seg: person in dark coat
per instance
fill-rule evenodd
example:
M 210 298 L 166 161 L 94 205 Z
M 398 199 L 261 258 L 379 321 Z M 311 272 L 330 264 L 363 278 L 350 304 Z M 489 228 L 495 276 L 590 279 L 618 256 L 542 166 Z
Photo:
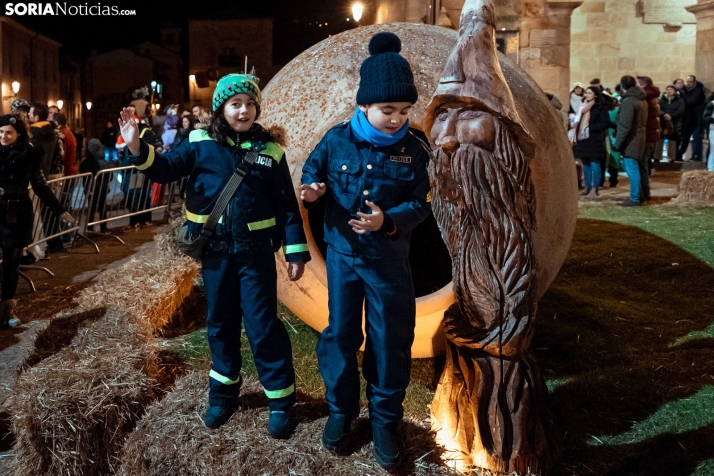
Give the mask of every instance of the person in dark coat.
M 49 111 L 46 105 L 39 103 L 33 103 L 29 111 L 28 119 L 31 124 L 31 141 L 34 146 L 43 148 L 45 152 L 41 166 L 43 174 L 46 179 L 50 179 L 61 174 L 64 166 L 64 151 L 60 141 L 56 132 L 56 125 L 48 120 L 49 115 Z
M 80 163 L 79 170 L 80 174 L 91 173 L 93 179 L 105 167 L 107 163 L 104 159 L 104 148 L 101 142 L 97 138 L 92 138 L 88 142 L 84 160 Z M 91 198 L 89 206 L 88 222 L 94 222 L 95 212 L 99 211 L 99 219 L 103 221 L 106 217 L 106 202 L 109 184 L 111 180 L 111 174 L 103 174 L 95 187 L 94 193 Z M 100 232 L 104 233 L 108 232 L 107 223 L 100 223 Z M 89 188 L 94 181 L 90 178 L 85 184 L 85 193 L 87 193 Z
M 117 131 L 112 121 L 107 121 L 107 123 L 101 137 L 101 143 L 104 147 L 104 160 L 107 161 L 111 160 L 118 161 L 118 157 L 116 145 L 117 139 Z
M 597 196 L 602 172 L 601 168 L 607 157 L 606 142 L 607 132 L 611 125 L 608 105 L 604 102 L 600 88 L 589 86 L 585 91 L 584 96 L 585 100 L 578 113 L 580 119 L 575 126 L 576 131 L 574 135 L 575 143 L 573 147 L 574 156 L 582 161 L 585 185 L 585 189 L 582 194 L 590 198 Z
M 709 139 L 709 151 L 707 155 L 707 170 L 710 172 L 714 172 L 714 148 L 712 148 L 712 143 L 714 140 L 714 93 L 707 99 L 707 103 L 703 117 L 703 128 Z
M 702 153 L 702 140 L 701 121 L 706 105 L 706 100 L 703 83 L 696 81 L 694 74 L 686 77 L 683 98 L 686 104 L 681 141 L 678 148 L 676 160 L 681 162 L 683 160 L 691 139 L 692 143 L 692 155 L 690 160 L 695 161 L 701 161 Z
M 659 102 L 660 106 L 660 118 L 662 126 L 662 136 L 658 145 L 656 156 L 661 158 L 665 140 L 667 140 L 667 156 L 670 161 L 674 161 L 677 154 L 677 145 L 681 138 L 682 128 L 682 123 L 685 111 L 685 103 L 677 91 L 675 85 L 670 85 L 666 87 L 665 92 L 661 97 Z
M 182 116 L 180 126 L 178 129 L 174 140 L 171 145 L 171 149 L 174 150 L 184 142 L 188 138 L 191 131 L 194 130 L 194 126 L 195 122 L 193 116 Z
M 41 166 L 45 152 L 43 148 L 33 146 L 29 139 L 29 128 L 19 114 L 9 114 L 0 117 L 0 191 L 0 248 L 2 252 L 2 277 L 0 307 L 0 326 L 17 326 L 21 322 L 13 312 L 16 302 L 14 298 L 18 283 L 20 259 L 23 248 L 32 242 L 33 214 L 32 200 L 29 195 L 28 184 L 45 205 L 65 222 L 73 222 L 73 218 L 62 206 L 47 184 L 41 169 Z
M 628 75 L 621 78 L 622 101 L 617 120 L 616 140 L 614 149 L 622 154 L 622 164 L 630 180 L 630 197 L 621 203 L 621 207 L 641 206 L 640 184 L 648 178 L 646 169 L 640 160 L 644 155 L 644 150 L 646 143 L 646 130 L 648 110 L 645 93 L 641 88 L 637 87 L 635 78 Z
M 652 78 L 645 76 L 637 76 L 637 82 L 638 86 L 645 91 L 648 110 L 646 141 L 644 155 L 642 159 L 646 165 L 648 177 L 651 173 L 652 167 L 652 160 L 655 154 L 656 146 L 660 139 L 661 132 L 659 99 L 660 91 L 653 83 Z M 649 187 L 647 187 L 647 194 L 644 194 L 645 190 L 643 186 L 643 200 L 649 200 Z

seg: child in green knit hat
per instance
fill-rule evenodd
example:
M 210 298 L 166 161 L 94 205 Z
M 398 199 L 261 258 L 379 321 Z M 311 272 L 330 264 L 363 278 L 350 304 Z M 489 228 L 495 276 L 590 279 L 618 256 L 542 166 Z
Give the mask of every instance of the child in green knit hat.
M 140 139 L 136 121 L 125 108 L 119 121 L 131 162 L 154 182 L 169 183 L 188 176 L 186 188 L 186 215 L 190 233 L 198 235 L 225 187 L 238 168 L 245 172 L 245 177 L 223 213 L 201 256 L 203 281 L 208 307 L 207 332 L 212 358 L 212 367 L 209 374 L 209 407 L 204 417 L 205 426 L 214 429 L 226 423 L 237 409 L 241 383 L 241 323 L 244 324 L 260 380 L 264 387 L 270 410 L 268 433 L 272 438 L 288 438 L 293 429 L 292 408 L 295 402 L 295 380 L 290 339 L 284 325 L 277 317 L 277 279 L 274 254 L 281 246 L 287 263 L 287 273 L 291 281 L 297 281 L 303 274 L 305 262 L 310 260 L 303 224 L 284 151 L 267 130 L 254 121 L 260 116 L 261 95 L 257 79 L 254 75 L 229 74 L 219 80 L 213 95 L 212 108 L 214 112 L 206 130 L 193 130 L 181 146 L 164 154 L 157 153 L 152 146 Z M 243 161 L 248 151 L 258 151 L 259 155 L 252 166 Z

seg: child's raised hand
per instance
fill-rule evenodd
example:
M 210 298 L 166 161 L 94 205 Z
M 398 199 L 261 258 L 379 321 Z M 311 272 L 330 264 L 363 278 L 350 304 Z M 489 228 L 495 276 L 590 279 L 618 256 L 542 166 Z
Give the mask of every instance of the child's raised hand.
M 325 193 L 326 189 L 325 183 L 318 183 L 314 182 L 308 185 L 306 184 L 301 185 L 301 190 L 300 194 L 301 200 L 308 202 L 315 202 Z
M 384 213 L 377 205 L 367 199 L 365 202 L 371 209 L 373 213 L 367 214 L 360 212 L 357 213 L 361 220 L 351 219 L 348 223 L 356 234 L 364 234 L 368 232 L 377 231 L 381 228 L 384 222 Z
M 120 113 L 120 117 L 118 121 L 122 137 L 132 155 L 139 155 L 140 151 L 139 133 L 138 124 L 134 117 L 132 112 L 124 107 Z
M 287 273 L 290 281 L 295 281 L 299 280 L 302 276 L 304 272 L 305 264 L 303 261 L 298 261 L 296 262 L 291 262 L 287 264 Z

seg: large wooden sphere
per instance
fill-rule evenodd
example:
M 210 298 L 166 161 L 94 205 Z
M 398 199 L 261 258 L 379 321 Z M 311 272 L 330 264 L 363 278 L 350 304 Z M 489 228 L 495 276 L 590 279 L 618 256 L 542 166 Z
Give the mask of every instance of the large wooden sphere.
M 322 41 L 304 52 L 283 68 L 264 89 L 261 123 L 267 126 L 282 126 L 286 130 L 289 142 L 286 151 L 294 186 L 298 190 L 304 161 L 324 134 L 335 124 L 349 119 L 355 111 L 360 65 L 368 55 L 367 46 L 372 36 L 379 31 L 392 31 L 400 37 L 403 45 L 401 53 L 411 64 L 420 98 L 410 113 L 410 125 L 421 128 L 422 117 L 441 76 L 445 62 L 456 42 L 456 32 L 440 27 L 418 24 L 397 23 L 385 25 L 374 25 L 351 30 Z M 543 92 L 526 73 L 503 56 L 499 57 L 504 74 L 513 93 L 521 119 L 536 141 L 536 154 L 531 166 L 537 201 L 537 229 L 533 235 L 539 296 L 545 292 L 556 276 L 566 257 L 574 231 L 577 212 L 577 189 L 573 155 L 562 124 Z M 279 283 L 278 298 L 304 321 L 319 332 L 328 325 L 326 263 L 316 244 L 308 224 L 308 213 L 302 209 L 312 258 L 302 279 L 294 284 L 288 281 L 282 256 L 278 261 Z M 429 357 L 443 353 L 443 337 L 439 328 L 445 310 L 453 301 L 453 294 L 449 283 L 436 292 L 416 298 L 416 336 L 412 352 L 413 358 Z

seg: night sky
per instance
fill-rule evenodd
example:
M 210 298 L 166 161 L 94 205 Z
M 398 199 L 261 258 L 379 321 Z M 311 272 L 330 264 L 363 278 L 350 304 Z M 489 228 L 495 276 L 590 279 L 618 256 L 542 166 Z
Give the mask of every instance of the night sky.
M 96 17 L 84 16 L 79 17 L 61 16 L 12 16 L 13 19 L 62 43 L 64 51 L 87 57 L 92 49 L 101 52 L 124 47 L 128 48 L 147 40 L 159 43 L 160 37 L 159 28 L 165 23 L 171 21 L 182 27 L 185 36 L 187 32 L 187 20 L 226 10 L 234 12 L 238 9 L 248 14 L 274 18 L 274 63 L 283 65 L 309 47 L 327 37 L 354 27 L 355 23 L 351 18 L 351 6 L 355 0 L 202 0 L 190 2 L 180 2 L 161 0 L 148 0 L 144 2 L 129 2 L 118 0 L 71 0 L 66 2 L 68 6 L 90 5 L 115 6 L 119 8 L 136 10 L 137 16 Z M 363 24 L 370 21 L 369 1 L 362 0 L 366 7 Z

